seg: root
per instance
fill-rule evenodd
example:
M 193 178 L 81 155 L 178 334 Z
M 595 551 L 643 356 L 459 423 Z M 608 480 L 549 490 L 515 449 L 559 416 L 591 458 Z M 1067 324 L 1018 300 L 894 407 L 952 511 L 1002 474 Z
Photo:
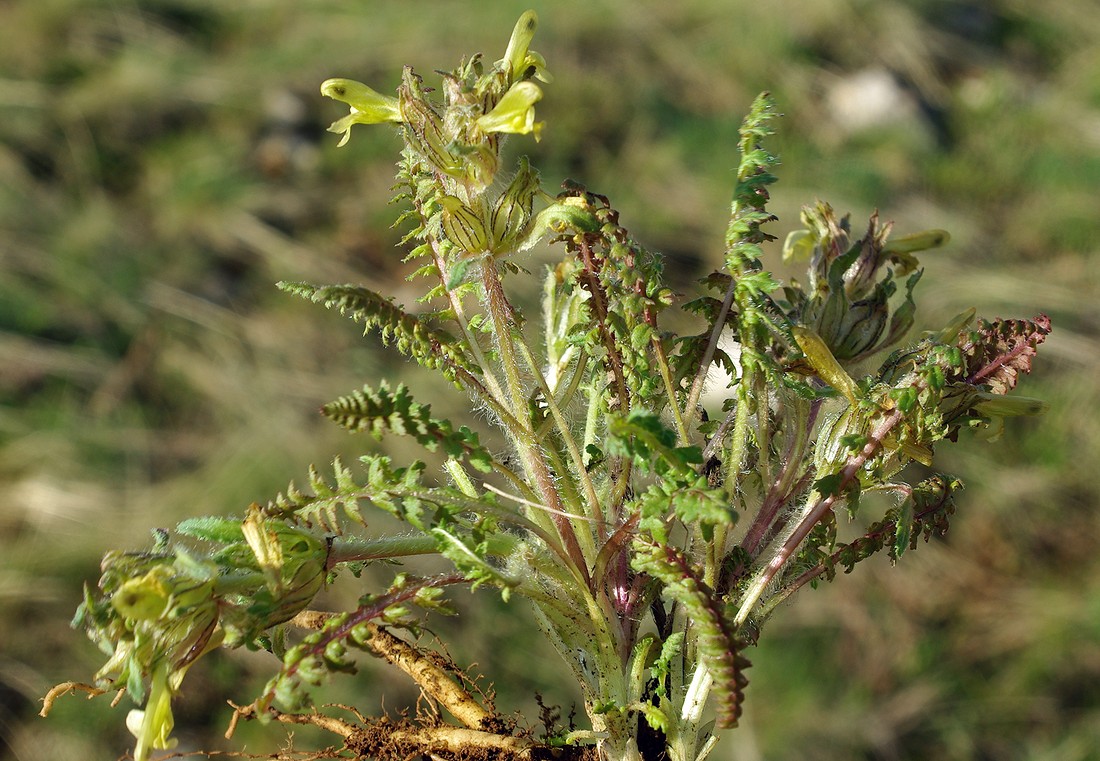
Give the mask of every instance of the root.
M 43 706 L 39 714 L 43 718 L 47 717 L 57 699 L 64 695 L 81 691 L 88 693 L 88 700 L 108 692 L 105 690 L 85 683 L 75 682 L 65 682 L 52 687 L 42 700 Z M 125 691 L 119 689 L 110 706 L 114 707 L 118 703 Z
M 552 748 L 533 739 L 446 725 L 422 726 L 405 719 L 395 721 L 388 718 L 367 719 L 360 725 L 318 713 L 290 714 L 268 708 L 267 717 L 284 724 L 315 726 L 342 737 L 346 749 L 361 758 L 378 759 L 382 761 L 404 761 L 410 758 L 425 757 L 451 761 L 594 761 L 596 757 L 594 747 Z M 231 736 L 239 720 L 258 719 L 254 705 L 242 706 L 229 703 L 236 710 L 226 737 Z
M 424 694 L 437 702 L 469 730 L 498 730 L 502 724 L 500 717 L 482 707 L 468 691 L 454 681 L 444 668 L 440 667 L 432 658 L 385 629 L 374 624 L 368 624 L 370 635 L 368 644 L 372 653 L 400 669 L 418 685 Z M 302 611 L 290 622 L 303 628 L 320 629 L 331 614 L 314 611 Z

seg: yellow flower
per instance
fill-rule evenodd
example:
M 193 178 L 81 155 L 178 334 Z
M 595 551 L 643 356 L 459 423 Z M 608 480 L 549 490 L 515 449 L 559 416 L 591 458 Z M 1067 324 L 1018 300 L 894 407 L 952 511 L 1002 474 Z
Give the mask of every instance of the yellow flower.
M 371 124 L 403 121 L 398 100 L 393 97 L 383 95 L 361 83 L 346 79 L 335 78 L 326 80 L 321 86 L 321 94 L 347 104 L 351 109 L 351 114 L 333 123 L 327 131 L 344 135 L 337 146 L 344 146 L 349 139 L 352 124 Z
M 540 134 L 545 122 L 534 122 L 534 104 L 542 99 L 542 90 L 531 81 L 522 81 L 513 85 L 490 112 L 477 119 L 477 124 L 484 132 L 522 134 L 534 133 L 536 140 L 540 140 Z
M 537 14 L 532 10 L 528 10 L 518 20 L 512 34 L 504 58 L 497 63 L 506 68 L 507 75 L 510 82 L 514 82 L 524 76 L 527 71 L 534 68 L 534 76 L 541 81 L 549 83 L 552 79 L 546 69 L 545 59 L 538 53 L 529 49 L 537 24 Z
M 260 508 L 254 502 L 241 526 L 246 541 L 253 553 L 261 570 L 267 579 L 269 587 L 273 593 L 281 592 L 282 586 L 283 552 L 276 533 L 268 528 L 264 523 Z
M 147 761 L 151 749 L 169 749 L 175 746 L 178 740 L 169 737 L 175 724 L 171 706 L 172 689 L 169 683 L 169 664 L 166 659 L 161 661 L 154 670 L 149 698 L 143 710 L 130 710 L 126 721 L 127 727 L 137 739 L 134 754 L 135 761 Z M 178 688 L 179 680 L 175 680 Z
M 111 597 L 111 604 L 122 617 L 139 621 L 154 621 L 162 615 L 168 606 L 172 592 L 170 585 L 172 578 L 171 568 L 161 565 L 154 567 L 147 573 L 140 577 L 127 580 Z

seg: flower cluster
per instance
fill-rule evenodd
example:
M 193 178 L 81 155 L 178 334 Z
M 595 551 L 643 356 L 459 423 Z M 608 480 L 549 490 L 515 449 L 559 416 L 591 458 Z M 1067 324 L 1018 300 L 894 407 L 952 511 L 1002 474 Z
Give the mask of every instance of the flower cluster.
M 807 229 L 791 232 L 784 245 L 784 261 L 808 261 L 808 283 L 803 291 L 795 282 L 785 289 L 795 322 L 812 330 L 821 337 L 835 358 L 843 363 L 855 362 L 899 342 L 912 325 L 915 312 L 912 291 L 921 274 L 911 253 L 940 246 L 949 241 L 949 235 L 943 230 L 932 230 L 888 240 L 892 225 L 879 223 L 877 213 L 871 216 L 866 235 L 853 241 L 848 216 L 839 219 L 827 203 L 803 208 L 802 220 Z M 909 275 L 906 284 L 906 301 L 892 311 L 889 302 L 897 288 L 895 277 Z
M 487 192 L 499 172 L 500 135 L 509 134 L 532 134 L 539 140 L 544 123 L 535 121 L 535 104 L 542 99 L 542 90 L 532 79 L 550 82 L 543 57 L 529 48 L 537 23 L 537 15 L 529 10 L 518 20 L 503 58 L 486 73 L 477 55 L 455 71 L 444 75 L 442 104 L 431 100 L 419 77 L 407 67 L 396 97 L 382 95 L 364 84 L 340 78 L 326 80 L 321 86 L 322 94 L 347 104 L 352 111 L 328 129 L 343 136 L 339 145 L 347 143 L 353 124 L 401 123 L 407 144 L 416 154 L 425 172 L 437 182 L 442 234 L 465 259 L 510 253 L 520 246 L 531 220 L 533 201 L 540 188 L 537 174 L 524 159 L 507 187 L 494 198 Z
M 321 588 L 325 578 L 327 543 L 306 531 L 266 520 L 255 505 L 244 520 L 201 519 L 181 524 L 179 531 L 220 544 L 218 552 L 200 558 L 183 546 L 170 546 L 167 532 L 157 531 L 157 546 L 148 552 L 110 552 L 104 557 L 98 595 L 89 588 L 72 624 L 84 630 L 110 658 L 95 675 L 102 688 L 124 687 L 132 700 L 145 708 L 131 711 L 126 724 L 136 737 L 135 761 L 146 761 L 150 750 L 172 748 L 176 742 L 169 737 L 174 724 L 171 703 L 192 663 L 219 646 L 251 645 L 268 628 L 288 620 L 305 608 Z

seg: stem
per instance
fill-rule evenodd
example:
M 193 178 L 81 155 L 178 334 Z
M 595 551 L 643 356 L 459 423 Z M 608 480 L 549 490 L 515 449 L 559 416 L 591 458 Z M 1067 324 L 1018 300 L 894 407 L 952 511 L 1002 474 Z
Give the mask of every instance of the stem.
M 709 369 L 735 295 L 735 287 L 736 281 L 732 280 L 728 288 L 714 323 L 699 367 L 693 382 L 684 407 L 684 417 L 686 425 L 693 423 L 697 412 L 697 407 Z
M 563 505 L 552 476 L 541 454 L 521 433 L 530 433 L 530 427 L 521 424 L 519 431 L 511 431 L 527 475 L 535 484 L 545 504 L 557 513 L 550 513 L 550 520 L 557 531 L 576 575 L 589 587 L 591 582 L 587 565 L 571 523 L 561 513 L 568 512 Z M 489 312 L 498 341 L 501 364 L 504 371 L 514 417 L 520 420 L 526 407 L 526 399 L 513 344 L 512 327 L 514 323 L 514 313 L 506 297 L 493 259 L 489 257 L 482 261 L 483 286 Z M 539 515 L 532 518 L 539 521 L 542 514 L 536 511 Z
M 735 409 L 730 411 L 704 449 L 703 458 L 704 464 L 715 456 L 731 426 L 733 430 L 725 470 L 724 483 L 737 485 L 740 481 L 740 475 L 745 456 L 748 432 L 748 403 L 741 392 L 744 376 L 738 386 L 738 399 Z M 729 531 L 718 525 L 715 529 L 715 541 L 708 544 L 706 562 L 704 568 L 704 580 L 713 588 L 717 586 L 721 564 L 725 556 L 725 545 Z M 739 497 L 735 488 L 731 498 L 735 506 Z
M 669 401 L 680 441 L 682 445 L 690 444 L 690 435 L 683 417 L 680 411 L 668 363 L 667 356 L 660 338 L 655 335 L 652 340 L 652 345 L 657 356 L 658 371 L 660 372 L 665 388 L 665 392 Z
M 581 354 L 578 360 L 564 391 L 559 393 L 557 389 L 560 385 L 554 387 L 555 394 L 559 394 L 556 400 L 559 409 L 564 409 L 571 403 L 584 378 L 588 360 L 587 355 Z M 535 432 L 536 436 L 541 438 L 554 420 L 548 417 Z M 549 380 L 546 385 L 549 386 Z
M 328 563 L 333 564 L 401 557 L 406 556 L 432 554 L 439 552 L 435 538 L 425 535 L 394 536 L 372 539 L 344 535 L 333 538 Z
M 799 473 L 809 436 L 816 422 L 822 400 L 818 399 L 812 402 L 803 422 L 799 422 L 797 426 L 789 426 L 794 430 L 788 437 L 788 443 L 784 455 L 783 464 L 779 474 L 766 495 L 763 503 L 752 524 L 742 540 L 741 547 L 753 557 L 769 530 L 780 528 L 774 522 L 782 507 L 798 492 L 805 486 L 805 482 L 812 476 L 810 472 L 805 473 L 796 481 L 795 476 Z
M 681 713 L 681 722 L 696 726 L 700 720 L 714 679 L 707 668 L 700 661 L 696 666 L 692 680 L 685 695 L 684 703 Z
M 837 491 L 824 497 L 814 492 L 819 498 L 807 507 L 800 518 L 793 526 L 781 546 L 768 564 L 758 572 L 747 592 L 740 608 L 733 621 L 734 628 L 744 624 L 766 588 L 777 575 L 812 529 L 836 503 L 845 489 L 852 481 L 866 462 L 878 452 L 885 437 L 904 417 L 903 412 L 895 406 L 870 434 L 868 440 L 860 452 L 850 457 L 841 472 Z
M 502 389 L 482 351 L 476 337 L 469 328 L 462 301 L 453 289 L 447 287 L 446 263 L 440 251 L 438 242 L 434 236 L 427 235 L 428 241 L 440 280 L 454 314 L 455 321 L 458 325 L 472 353 L 477 364 L 482 370 L 489 392 L 495 401 L 502 404 L 504 396 Z M 427 225 L 427 218 L 418 204 L 417 211 Z
M 330 565 L 417 555 L 438 554 L 438 544 L 435 538 L 427 535 L 416 535 L 394 536 L 370 539 L 345 535 L 333 538 L 329 559 Z M 518 537 L 503 532 L 487 538 L 487 553 L 498 556 L 506 556 L 512 552 L 520 541 Z
M 560 438 L 565 446 L 573 465 L 573 470 L 579 479 L 585 493 L 586 503 L 584 512 L 591 520 L 599 520 L 602 516 L 599 499 L 592 482 L 587 473 L 582 454 L 562 413 L 526 342 L 520 337 L 517 343 L 543 394 L 548 408 L 556 424 Z
M 757 372 L 754 378 L 754 397 L 756 401 L 756 438 L 758 454 L 758 465 L 762 484 L 771 484 L 771 449 L 772 429 L 770 423 L 770 408 L 767 385 L 767 380 L 764 374 Z

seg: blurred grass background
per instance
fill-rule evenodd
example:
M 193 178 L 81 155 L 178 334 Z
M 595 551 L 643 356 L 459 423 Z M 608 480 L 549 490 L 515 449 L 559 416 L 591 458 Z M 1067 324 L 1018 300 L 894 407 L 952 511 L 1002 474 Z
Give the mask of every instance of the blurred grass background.
M 721 759 L 1100 759 L 1100 424 L 1100 207 L 1100 15 L 1093 0 L 773 0 L 475 2 L 288 0 L 8 0 L 0 11 L 0 757 L 10 760 L 112 758 L 130 745 L 119 710 L 69 697 L 48 721 L 35 717 L 40 696 L 56 681 L 90 678 L 102 658 L 66 624 L 105 549 L 145 545 L 149 530 L 193 515 L 238 513 L 303 475 L 306 465 L 369 446 L 319 419 L 318 405 L 381 375 L 409 375 L 340 319 L 275 291 L 280 278 L 405 287 L 387 200 L 398 141 L 383 128 L 362 131 L 342 150 L 324 129 L 341 111 L 316 93 L 323 78 L 346 75 L 391 90 L 406 63 L 427 76 L 473 50 L 498 58 L 517 15 L 529 6 L 541 13 L 536 43 L 555 77 L 538 112 L 549 123 L 541 144 L 516 139 L 510 149 L 530 154 L 550 188 L 569 176 L 610 197 L 637 238 L 666 254 L 674 283 L 681 289 L 720 260 L 739 120 L 757 91 L 772 90 L 786 115 L 771 146 L 784 160 L 775 194 L 776 235 L 797 227 L 799 206 L 822 197 L 860 222 L 876 207 L 903 232 L 943 226 L 955 236 L 949 249 L 925 256 L 921 321 L 932 327 L 972 304 L 989 317 L 1052 314 L 1055 330 L 1021 391 L 1052 403 L 1045 418 L 1012 422 L 1003 440 L 944 447 L 942 463 L 969 483 L 949 541 L 921 547 L 894 570 L 883 562 L 800 598 L 776 617 L 754 654 L 746 718 L 717 754 Z M 503 608 L 485 594 L 472 620 L 436 622 L 441 632 L 459 631 L 453 649 L 495 679 L 502 706 L 532 712 L 534 689 L 569 706 L 558 664 L 529 640 L 521 604 Z M 184 749 L 225 747 L 226 698 L 247 702 L 262 682 L 263 656 L 237 653 L 194 669 L 177 719 Z M 369 709 L 411 698 L 387 673 L 342 680 L 335 695 Z M 237 740 L 258 751 L 283 742 L 246 727 Z M 461 412 L 464 400 L 451 398 L 435 409 Z

